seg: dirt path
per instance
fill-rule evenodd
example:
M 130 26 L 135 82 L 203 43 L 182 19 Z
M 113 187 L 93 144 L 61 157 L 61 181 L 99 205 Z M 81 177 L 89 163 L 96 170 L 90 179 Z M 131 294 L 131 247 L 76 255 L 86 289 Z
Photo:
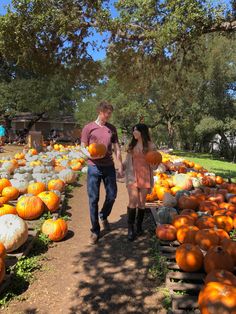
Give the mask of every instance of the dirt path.
M 13 301 L 8 308 L 0 312 L 8 314 L 52 314 L 56 313 L 71 314 L 80 313 L 87 314 L 133 313 L 137 314 L 150 313 L 166 313 L 161 307 L 158 293 L 155 292 L 155 283 L 148 278 L 149 261 L 148 252 L 150 245 L 150 237 L 148 232 L 142 237 L 132 243 L 127 241 L 126 216 L 127 194 L 124 184 L 118 182 L 118 197 L 113 209 L 110 219 L 112 230 L 101 238 L 98 244 L 94 246 L 88 245 L 90 223 L 89 218 L 86 188 L 86 183 L 84 179 L 79 187 L 74 189 L 73 196 L 69 201 L 71 220 L 69 224 L 70 233 L 66 240 L 56 244 L 46 252 L 43 270 L 36 273 L 36 280 L 31 284 L 26 292 L 21 295 L 21 301 Z M 146 215 L 144 225 L 150 223 L 150 218 Z M 104 197 L 103 188 L 101 194 L 101 202 Z

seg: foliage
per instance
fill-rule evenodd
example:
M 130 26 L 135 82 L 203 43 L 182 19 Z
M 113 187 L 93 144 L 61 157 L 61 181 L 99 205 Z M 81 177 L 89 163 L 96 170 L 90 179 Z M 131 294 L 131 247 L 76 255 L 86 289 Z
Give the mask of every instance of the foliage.
M 154 278 L 158 280 L 159 283 L 164 282 L 166 277 L 167 271 L 168 273 L 168 268 L 166 262 L 166 257 L 162 256 L 159 251 L 158 248 L 158 241 L 155 236 L 154 238 L 151 239 L 151 244 L 150 255 L 152 262 L 152 266 L 149 270 L 150 275 Z

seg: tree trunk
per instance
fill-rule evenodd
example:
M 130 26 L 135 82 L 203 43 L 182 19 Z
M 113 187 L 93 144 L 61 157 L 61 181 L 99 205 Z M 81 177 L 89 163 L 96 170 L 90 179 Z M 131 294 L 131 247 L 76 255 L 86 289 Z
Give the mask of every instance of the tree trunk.
M 174 129 L 172 124 L 169 120 L 167 123 L 168 137 L 168 148 L 174 148 Z
M 38 114 L 37 116 L 28 123 L 25 129 L 26 129 L 25 131 L 26 135 L 27 135 L 36 122 L 40 120 L 43 116 L 45 112 Z

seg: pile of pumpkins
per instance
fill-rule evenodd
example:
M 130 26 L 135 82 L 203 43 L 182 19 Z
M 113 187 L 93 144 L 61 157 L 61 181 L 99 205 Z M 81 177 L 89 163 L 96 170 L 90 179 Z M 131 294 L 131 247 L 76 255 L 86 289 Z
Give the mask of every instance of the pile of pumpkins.
M 215 175 L 207 173 L 207 170 L 191 162 L 178 160 L 177 166 L 173 161 L 166 161 L 169 167 L 169 174 L 162 171 L 155 174 L 155 185 L 152 193 L 148 196 L 150 200 L 159 199 L 162 203 L 158 210 L 157 215 L 160 223 L 156 229 L 156 235 L 160 240 L 169 241 L 178 241 L 180 245 L 176 250 L 176 262 L 181 270 L 188 272 L 196 272 L 204 269 L 207 275 L 205 279 L 205 284 L 200 292 L 198 301 L 200 309 L 202 313 L 236 313 L 236 276 L 233 274 L 236 266 L 236 241 L 230 238 L 230 232 L 236 230 L 236 184 L 225 182 L 223 178 Z M 167 168 L 165 165 L 165 172 Z
M 26 151 L 15 154 L 14 158 L 7 158 L 0 160 L 0 284 L 5 276 L 5 260 L 6 253 L 13 252 L 23 245 L 28 240 L 28 226 L 25 220 L 32 220 L 37 219 L 46 211 L 53 213 L 57 211 L 59 207 L 61 199 L 61 193 L 64 191 L 66 184 L 77 182 L 78 171 L 86 169 L 84 155 L 81 151 L 79 146 L 65 146 L 57 144 L 52 147 L 48 147 L 47 151 L 39 153 L 34 149 L 30 149 Z M 59 241 L 64 238 L 68 230 L 67 222 L 60 218 L 53 218 L 45 221 L 42 226 L 42 232 L 48 236 L 52 241 Z

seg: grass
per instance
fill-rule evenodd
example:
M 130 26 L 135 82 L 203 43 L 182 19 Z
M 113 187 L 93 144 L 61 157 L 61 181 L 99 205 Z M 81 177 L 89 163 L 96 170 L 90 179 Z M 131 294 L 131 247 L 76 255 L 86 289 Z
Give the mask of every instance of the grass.
M 210 154 L 196 153 L 192 152 L 188 152 L 177 150 L 176 150 L 172 153 L 174 154 L 181 157 L 199 164 L 209 171 L 225 178 L 231 178 L 232 182 L 236 182 L 236 164 L 234 163 L 216 159 Z

